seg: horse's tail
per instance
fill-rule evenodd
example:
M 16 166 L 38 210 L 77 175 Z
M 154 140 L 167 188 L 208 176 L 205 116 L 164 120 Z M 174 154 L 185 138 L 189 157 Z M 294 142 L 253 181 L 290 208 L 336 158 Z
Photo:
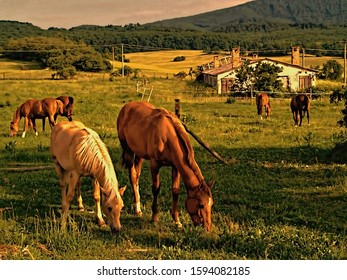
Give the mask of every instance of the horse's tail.
M 179 119 L 171 112 L 165 110 L 166 116 L 169 120 L 170 119 L 173 126 L 177 134 L 177 135 L 186 149 L 187 153 L 187 160 L 189 165 L 192 169 L 200 182 L 204 182 L 204 178 L 199 167 L 196 162 L 194 158 L 194 151 L 189 138 L 186 130 Z
M 70 96 L 68 97 L 69 101 L 69 103 L 71 106 L 74 102 L 74 98 Z

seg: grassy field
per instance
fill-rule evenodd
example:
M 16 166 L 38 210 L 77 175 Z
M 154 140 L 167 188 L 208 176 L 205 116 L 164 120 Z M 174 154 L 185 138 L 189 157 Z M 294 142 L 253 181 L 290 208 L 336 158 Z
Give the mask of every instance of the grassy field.
M 151 182 L 148 162 L 143 169 L 140 184 L 144 216 L 140 219 L 132 212 L 132 196 L 127 171 L 119 166 L 121 151 L 116 132 L 116 119 L 119 111 L 124 104 L 132 100 L 141 100 L 141 96 L 136 93 L 136 79 L 117 79 L 112 82 L 102 78 L 63 81 L 43 80 L 0 80 L 0 259 L 163 259 L 167 260 L 190 259 L 280 259 L 284 260 L 305 259 L 334 260 L 347 258 L 347 207 L 347 166 L 343 163 L 332 162 L 330 156 L 336 142 L 345 139 L 345 129 L 338 127 L 336 123 L 341 117 L 342 104 L 338 106 L 330 105 L 328 96 L 312 101 L 311 126 L 305 118 L 302 127 L 294 127 L 289 106 L 289 99 L 271 99 L 273 114 L 270 119 L 261 121 L 256 114 L 255 101 L 251 99 L 238 99 L 232 104 L 226 103 L 227 97 L 212 95 L 209 90 L 188 80 L 167 79 L 158 75 L 149 82 L 154 89 L 150 102 L 173 111 L 175 98 L 180 98 L 182 114 L 188 126 L 230 163 L 224 165 L 214 158 L 191 137 L 196 159 L 206 180 L 217 180 L 213 189 L 214 206 L 213 211 L 213 227 L 211 233 L 205 233 L 203 229 L 194 227 L 184 207 L 186 194 L 183 184 L 181 188 L 180 210 L 183 229 L 177 230 L 170 216 L 171 205 L 170 170 L 163 167 L 161 174 L 162 189 L 159 198 L 161 212 L 159 224 L 154 225 L 151 221 Z M 41 121 L 37 121 L 40 134 L 36 137 L 31 130 L 24 139 L 20 137 L 9 138 L 9 124 L 17 107 L 28 98 L 56 97 L 63 94 L 73 96 L 76 102 L 74 119 L 81 121 L 98 132 L 109 149 L 120 184 L 129 186 L 123 197 L 125 204 L 121 218 L 123 229 L 119 235 L 111 235 L 109 227 L 101 229 L 94 222 L 91 180 L 85 177 L 82 182 L 83 197 L 87 211 L 80 214 L 74 201 L 71 211 L 71 221 L 67 231 L 60 230 L 60 216 L 61 194 L 58 179 L 49 156 L 49 144 L 50 128 L 46 127 L 46 132 L 41 132 Z

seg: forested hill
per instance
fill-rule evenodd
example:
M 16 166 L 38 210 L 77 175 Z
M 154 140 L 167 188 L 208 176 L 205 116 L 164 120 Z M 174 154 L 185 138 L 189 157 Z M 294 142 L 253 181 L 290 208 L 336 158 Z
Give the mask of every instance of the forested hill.
M 124 26 L 116 26 L 112 25 L 102 26 L 89 25 L 79 26 L 68 29 L 51 27 L 47 30 L 42 29 L 30 23 L 24 23 L 13 21 L 0 20 L 0 54 L 10 50 L 18 43 L 25 44 L 25 37 L 56 37 L 77 42 L 83 42 L 104 54 L 113 53 L 112 45 L 119 49 L 122 44 L 126 45 L 125 52 L 167 49 L 185 49 L 211 51 L 230 50 L 236 46 L 246 51 L 256 51 L 265 56 L 286 54 L 292 45 L 302 46 L 308 54 L 321 55 L 343 55 L 343 44 L 347 39 L 347 0 L 256 0 L 241 5 L 189 17 L 172 19 L 148 24 L 128 24 Z M 9 39 L 22 40 L 9 43 Z
M 312 26 L 327 25 L 347 25 L 347 0 L 257 0 L 232 7 L 193 16 L 165 20 L 156 22 L 151 24 L 166 26 L 181 26 L 185 28 L 198 28 L 213 31 L 225 31 L 229 30 L 231 26 L 247 24 L 245 25 L 278 24 L 297 25 L 304 24 L 308 24 Z

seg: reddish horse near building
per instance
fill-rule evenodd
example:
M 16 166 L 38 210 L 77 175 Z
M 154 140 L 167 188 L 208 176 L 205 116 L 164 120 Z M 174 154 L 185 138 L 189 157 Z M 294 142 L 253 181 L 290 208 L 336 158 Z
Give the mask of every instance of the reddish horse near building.
M 268 95 L 265 93 L 261 93 L 256 96 L 256 100 L 257 112 L 261 119 L 263 118 L 263 110 L 264 108 L 266 118 L 269 118 L 271 113 L 271 107 Z
M 309 115 L 310 107 L 310 100 L 308 96 L 303 94 L 298 94 L 293 97 L 290 104 L 291 109 L 295 126 L 301 126 L 302 124 L 302 120 L 305 115 L 305 111 L 307 114 L 308 126 L 310 123 L 310 119 Z

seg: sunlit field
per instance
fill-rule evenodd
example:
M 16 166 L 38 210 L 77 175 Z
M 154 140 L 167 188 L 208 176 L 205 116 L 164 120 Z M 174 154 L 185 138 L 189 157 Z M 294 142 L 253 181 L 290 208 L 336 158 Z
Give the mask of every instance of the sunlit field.
M 141 94 L 136 93 L 137 79 L 118 78 L 111 82 L 101 75 L 88 79 L 77 79 L 65 81 L 49 80 L 0 80 L 0 259 L 164 259 L 168 260 L 189 259 L 265 259 L 278 260 L 310 259 L 329 260 L 346 259 L 347 199 L 347 165 L 343 162 L 333 162 L 330 157 L 335 144 L 345 138 L 345 129 L 336 125 L 342 116 L 343 104 L 331 105 L 327 94 L 320 100 L 312 100 L 310 127 L 305 117 L 302 127 L 294 127 L 289 106 L 290 100 L 285 98 L 271 99 L 272 113 L 270 119 L 260 120 L 256 113 L 255 99 L 235 99 L 234 103 L 227 103 L 227 96 L 216 96 L 211 89 L 198 85 L 189 79 L 183 81 L 157 73 L 156 77 L 150 77 L 150 86 L 154 88 L 149 102 L 173 111 L 175 98 L 179 98 L 181 103 L 181 116 L 189 128 L 213 148 L 228 164 L 221 163 L 190 137 L 195 151 L 195 158 L 206 180 L 216 180 L 212 191 L 214 200 L 212 232 L 207 233 L 200 227 L 194 227 L 184 207 L 186 191 L 181 183 L 180 212 L 183 229 L 177 229 L 170 215 L 171 207 L 170 168 L 163 168 L 161 172 L 161 192 L 159 196 L 160 220 L 158 224 L 151 223 L 151 181 L 148 162 L 144 166 L 140 182 L 140 188 L 143 217 L 139 219 L 132 211 L 132 192 L 127 173 L 119 164 L 121 149 L 117 136 L 116 118 L 123 105 L 129 101 L 142 99 Z M 56 97 L 60 95 L 73 95 L 76 104 L 73 119 L 81 121 L 99 133 L 109 150 L 120 184 L 128 187 L 123 198 L 125 205 L 121 216 L 122 230 L 120 234 L 112 235 L 109 227 L 99 228 L 94 219 L 94 207 L 90 177 L 82 179 L 82 193 L 86 211 L 79 213 L 75 199 L 72 206 L 68 229 L 64 232 L 60 226 L 61 192 L 49 153 L 50 127 L 46 124 L 46 131 L 42 133 L 41 120 L 37 121 L 39 135 L 35 136 L 32 130 L 28 132 L 26 138 L 9 137 L 9 126 L 17 107 L 29 98 Z M 183 54 L 173 53 L 167 56 L 167 60 Z M 143 64 L 135 55 L 129 59 Z M 168 71 L 170 67 L 156 65 Z M 20 124 L 20 132 L 23 126 L 23 119 Z M 173 67 L 172 73 L 180 69 Z

